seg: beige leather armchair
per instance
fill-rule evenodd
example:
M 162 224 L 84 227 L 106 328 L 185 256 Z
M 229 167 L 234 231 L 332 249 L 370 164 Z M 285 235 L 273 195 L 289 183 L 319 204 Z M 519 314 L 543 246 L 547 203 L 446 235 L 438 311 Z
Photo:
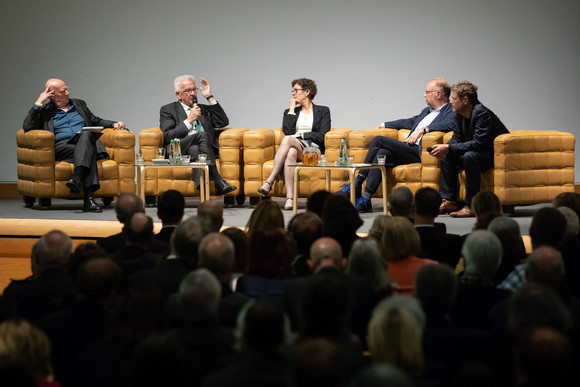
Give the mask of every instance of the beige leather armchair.
M 217 167 L 222 177 L 231 184 L 239 188 L 227 196 L 234 196 L 241 192 L 240 188 L 243 183 L 243 154 L 242 137 L 248 128 L 225 128 L 220 130 L 219 139 L 220 148 L 219 157 L 216 161 Z M 192 169 L 165 169 L 150 169 L 146 171 L 145 182 L 145 195 L 148 203 L 154 203 L 156 197 L 170 189 L 178 190 L 186 197 L 198 196 L 199 192 L 192 178 Z M 154 157 L 156 148 L 163 147 L 164 140 L 162 130 L 158 127 L 141 130 L 139 134 L 139 147 L 145 161 L 151 161 Z M 215 186 L 210 181 L 211 193 L 215 195 Z
M 16 135 L 17 145 L 18 174 L 17 190 L 22 195 L 26 207 L 32 207 L 38 198 L 40 206 L 47 207 L 51 205 L 51 198 L 77 198 L 82 199 L 82 193 L 72 195 L 66 184 L 73 174 L 74 166 L 71 162 L 55 161 L 54 143 L 54 133 L 44 130 L 33 130 L 26 132 L 21 129 Z M 109 128 L 103 130 L 103 134 L 100 138 L 109 155 L 110 159 L 97 161 L 100 189 L 94 193 L 96 197 L 101 197 L 105 205 L 109 205 L 116 196 L 123 192 L 135 192 L 135 179 L 134 156 L 135 137 L 132 132 L 124 130 L 116 130 Z

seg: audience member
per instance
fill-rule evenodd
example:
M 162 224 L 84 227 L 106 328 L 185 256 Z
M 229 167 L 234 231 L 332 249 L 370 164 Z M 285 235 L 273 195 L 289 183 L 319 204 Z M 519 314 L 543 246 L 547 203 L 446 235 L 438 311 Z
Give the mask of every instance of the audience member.
M 502 214 L 502 208 L 500 200 L 496 194 L 490 191 L 481 191 L 474 196 L 472 200 L 472 207 L 476 217 L 479 215 L 482 215 L 486 213 L 495 213 Z
M 437 264 L 437 261 L 426 259 L 417 258 L 416 255 L 420 250 L 420 238 L 418 233 L 414 226 L 407 218 L 399 217 L 392 217 L 386 224 L 383 231 L 381 243 L 383 252 L 388 268 L 388 274 L 391 280 L 397 284 L 400 293 L 410 295 L 414 294 L 415 280 L 416 274 L 422 266 L 430 264 Z
M 327 199 L 324 208 L 322 218 L 324 226 L 324 235 L 335 239 L 340 243 L 344 257 L 347 257 L 350 253 L 352 243 L 359 238 L 356 232 L 363 222 L 358 213 L 350 201 L 345 196 L 334 194 Z
M 74 299 L 75 292 L 74 283 L 67 271 L 68 262 L 71 254 L 72 244 L 71 238 L 63 232 L 58 230 L 52 230 L 41 237 L 38 243 L 37 251 L 34 256 L 37 275 L 23 280 L 13 280 L 4 290 L 2 298 L 2 304 L 13 304 L 16 308 L 14 317 L 21 317 L 33 321 L 69 305 Z
M 331 192 L 324 190 L 318 190 L 311 194 L 307 199 L 306 207 L 308 211 L 316 213 L 319 217 L 323 217 L 322 216 L 323 209 L 327 199 L 332 195 Z
M 391 216 L 399 216 L 408 218 L 412 223 L 413 219 L 413 194 L 409 188 L 405 186 L 402 186 L 395 189 L 388 197 L 389 213 L 390 211 Z
M 435 218 L 439 215 L 439 208 L 441 201 L 441 197 L 438 191 L 429 187 L 419 189 L 415 194 L 414 203 L 414 224 L 420 238 L 421 250 L 417 253 L 417 257 L 421 258 L 425 258 L 448 264 L 453 268 L 456 267 L 461 255 L 462 237 L 458 235 L 446 233 L 444 224 L 435 222 Z
M 285 231 L 280 228 L 268 228 L 254 230 L 249 235 L 249 245 L 248 264 L 247 269 L 244 275 L 238 279 L 236 286 L 236 291 L 251 297 L 257 297 L 264 296 L 277 298 L 281 298 L 285 287 L 292 273 L 292 260 L 295 255 L 295 249 L 293 245 L 286 235 Z
M 463 327 L 491 330 L 491 323 L 488 316 L 490 309 L 510 296 L 510 291 L 496 288 L 493 279 L 501 261 L 502 255 L 502 246 L 498 237 L 490 231 L 479 230 L 473 232 L 467 237 L 462 249 L 462 254 L 465 264 L 465 271 L 461 277 L 456 302 L 452 314 L 453 322 Z
M 577 297 L 580 297 L 580 236 L 579 231 L 580 231 L 578 215 L 568 207 L 561 206 L 557 209 L 566 217 L 567 225 L 566 235 L 562 244 L 561 250 L 565 268 L 565 278 L 567 285 L 572 293 Z
M 383 387 L 387 386 L 400 387 L 414 387 L 415 385 L 411 378 L 397 366 L 386 364 L 372 364 L 362 371 L 352 382 L 352 387 Z
M 199 205 L 197 209 L 197 215 L 208 219 L 210 226 L 210 231 L 213 232 L 219 233 L 223 224 L 224 220 L 223 215 L 223 205 L 215 200 L 206 200 Z
M 312 274 L 311 268 L 308 264 L 310 257 L 310 249 L 315 240 L 323 237 L 324 227 L 322 220 L 316 213 L 307 211 L 307 212 L 297 214 L 291 221 L 289 225 L 290 234 L 296 245 L 296 255 L 292 263 L 293 270 L 295 277 L 304 277 Z
M 322 386 L 331 387 L 340 387 L 346 385 L 346 379 L 343 366 L 344 361 L 341 349 L 339 345 L 323 338 L 315 338 L 303 341 L 294 348 L 290 356 L 290 373 L 288 386 L 293 387 L 318 387 Z
M 102 258 L 109 257 L 105 251 L 102 247 L 95 243 L 83 243 L 78 245 L 74 251 L 71 255 L 67 266 L 69 274 L 74 281 L 75 281 L 79 269 L 83 264 L 92 259 L 97 257 Z
M 235 266 L 233 270 L 237 277 L 244 272 L 247 265 L 248 245 L 248 239 L 247 235 L 244 231 L 239 228 L 235 227 L 229 227 L 220 232 L 229 238 L 233 242 L 235 251 Z
M 514 270 L 514 268 L 525 260 L 526 256 L 525 246 L 521 236 L 519 224 L 514 220 L 508 217 L 500 216 L 491 221 L 487 229 L 498 237 L 502 245 L 502 256 L 500 264 L 493 279 L 493 281 L 496 286 L 503 282 L 508 275 Z
M 350 275 L 365 278 L 369 280 L 377 296 L 377 300 L 383 299 L 392 295 L 393 289 L 390 283 L 387 273 L 386 263 L 383 259 L 378 242 L 373 238 L 362 238 L 355 241 L 349 257 L 346 269 L 346 273 Z
M 261 229 L 276 228 L 284 229 L 284 217 L 281 209 L 277 202 L 269 199 L 262 199 L 260 202 L 252 212 L 246 226 L 246 231 L 249 235 L 253 231 Z
M 166 191 L 159 197 L 157 205 L 157 215 L 162 223 L 162 229 L 154 236 L 159 240 L 169 244 L 170 242 L 170 238 L 175 229 L 183 220 L 185 207 L 185 199 L 182 193 L 179 191 L 170 189 Z
M 383 231 L 387 222 L 391 219 L 390 215 L 381 214 L 375 217 L 368 233 L 368 237 L 371 237 L 377 241 L 380 246 L 382 237 Z
M 286 361 L 282 355 L 282 351 L 287 333 L 285 316 L 279 305 L 272 300 L 263 297 L 252 304 L 241 317 L 238 330 L 241 337 L 244 354 L 229 366 L 207 377 L 202 384 L 204 387 L 235 386 L 254 386 L 258 387 L 281 386 L 286 385 Z
M 218 280 L 221 286 L 221 297 L 218 308 L 218 321 L 224 326 L 231 328 L 235 328 L 238 315 L 246 303 L 250 301 L 251 298 L 241 293 L 233 292 L 231 286 L 233 270 L 235 266 L 235 255 L 233 242 L 227 237 L 219 233 L 210 233 L 202 239 L 199 248 L 199 266 L 208 269 Z
M 567 207 L 573 210 L 580 218 L 580 194 L 575 192 L 564 192 L 559 194 L 554 198 L 551 205 L 555 208 L 563 207 Z
M 22 319 L 16 319 L 14 320 L 6 320 L 0 324 L 0 356 L 4 357 L 11 358 L 23 364 L 31 371 L 38 386 L 50 385 L 57 387 L 61 385 L 54 381 L 54 376 L 50 358 L 51 346 L 49 338 L 39 329 L 26 320 Z M 6 385 L 6 381 L 2 380 L 2 385 Z

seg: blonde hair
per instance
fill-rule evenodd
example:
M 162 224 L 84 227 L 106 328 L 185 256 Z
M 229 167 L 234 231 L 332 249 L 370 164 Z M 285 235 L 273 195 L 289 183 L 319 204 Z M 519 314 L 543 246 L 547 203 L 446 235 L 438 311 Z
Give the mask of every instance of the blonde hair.
M 371 355 L 375 362 L 394 365 L 399 367 L 414 377 L 420 376 L 423 366 L 422 341 L 422 331 L 413 315 L 406 308 L 399 306 L 394 307 L 380 311 L 374 313 L 369 323 L 368 330 L 368 342 Z
M 13 320 L 7 320 L 0 324 L 0 356 L 8 356 L 19 360 L 29 368 L 37 380 L 46 380 L 51 381 L 53 376 L 53 372 L 50 360 L 51 347 L 49 339 L 44 332 L 24 319 L 15 319 Z
M 420 249 L 420 238 L 418 233 L 412 223 L 407 218 L 401 217 L 393 217 L 385 223 L 381 239 L 381 244 L 386 261 L 394 261 L 401 260 L 409 256 L 417 253 Z

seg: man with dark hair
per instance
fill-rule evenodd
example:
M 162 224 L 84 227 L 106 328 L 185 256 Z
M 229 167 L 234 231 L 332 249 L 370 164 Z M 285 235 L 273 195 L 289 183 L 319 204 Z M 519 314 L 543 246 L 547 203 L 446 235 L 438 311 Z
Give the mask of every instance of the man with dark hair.
M 441 196 L 435 189 L 428 187 L 419 189 L 415 194 L 414 203 L 414 224 L 421 240 L 421 250 L 416 257 L 430 259 L 445 263 L 455 268 L 461 256 L 462 237 L 458 235 L 445 233 L 445 224 L 441 223 L 436 223 L 435 220 L 439 213 L 439 208 L 441 201 Z
M 207 219 L 211 227 L 210 231 L 213 232 L 219 233 L 224 221 L 223 216 L 223 205 L 214 200 L 206 200 L 198 206 L 197 211 L 197 216 L 203 217 Z
M 456 115 L 456 123 L 452 139 L 446 144 L 435 144 L 430 154 L 441 161 L 441 167 L 439 188 L 443 201 L 440 207 L 440 214 L 450 213 L 454 217 L 471 217 L 476 216 L 471 209 L 472 198 L 480 191 L 481 173 L 493 167 L 493 144 L 496 137 L 501 134 L 509 133 L 506 127 L 492 111 L 479 102 L 477 92 L 477 87 L 468 81 L 460 81 L 452 86 L 450 102 Z M 465 169 L 466 185 L 465 203 L 462 208 L 457 201 L 458 189 L 458 168 Z
M 296 244 L 297 254 L 292 264 L 294 273 L 296 277 L 305 277 L 313 273 L 308 263 L 309 258 L 310 260 L 310 249 L 315 240 L 320 239 L 323 235 L 324 229 L 322 221 L 316 213 L 307 211 L 307 212 L 298 214 L 291 220 L 290 233 Z
M 23 280 L 14 280 L 3 290 L 2 303 L 6 305 L 12 304 L 16 306 L 16 316 L 34 321 L 50 313 L 68 305 L 74 300 L 75 291 L 73 282 L 67 271 L 67 267 L 72 247 L 72 241 L 70 237 L 60 230 L 52 230 L 41 237 L 38 243 L 36 251 L 33 257 L 35 261 L 36 274 Z
M 185 199 L 182 193 L 176 190 L 167 190 L 159 197 L 157 205 L 157 216 L 162 222 L 162 229 L 155 236 L 157 239 L 169 244 L 171 235 L 177 226 L 183 220 L 185 205 Z
M 428 106 L 416 116 L 410 118 L 384 122 L 377 126 L 377 130 L 382 128 L 411 129 L 410 133 L 405 141 L 399 141 L 383 136 L 375 136 L 369 146 L 369 150 L 363 162 L 368 163 L 377 162 L 377 155 L 386 155 L 386 162 L 395 166 L 421 162 L 421 141 L 424 134 L 434 131 L 441 131 L 446 132 L 454 129 L 455 115 L 449 102 L 450 86 L 444 78 L 434 78 L 426 85 L 424 97 Z M 355 188 L 357 198 L 356 209 L 360 212 L 372 212 L 371 199 L 381 183 L 381 172 L 377 169 L 360 171 L 356 179 Z M 340 192 L 345 195 L 350 195 L 350 185 L 345 185 Z M 366 192 L 362 193 L 362 184 L 369 176 L 365 188 Z
M 256 300 L 247 310 L 245 317 L 238 328 L 242 335 L 241 339 L 245 350 L 245 354 L 228 367 L 206 378 L 203 383 L 202 387 L 235 386 L 254 386 L 258 387 L 281 386 L 286 384 L 286 373 L 285 360 L 281 352 L 287 333 L 285 329 L 285 317 L 283 311 L 276 302 L 270 299 L 265 298 Z
M 388 197 L 389 211 L 392 216 L 400 216 L 405 217 L 412 221 L 413 213 L 413 194 L 409 188 L 405 186 L 401 186 L 394 190 Z
M 225 235 L 213 232 L 206 235 L 202 240 L 199 246 L 199 266 L 207 269 L 214 274 L 220 283 L 222 290 L 221 297 L 218 309 L 218 318 L 221 325 L 228 327 L 235 328 L 237 316 L 244 306 L 251 298 L 239 292 L 232 292 L 231 283 L 235 261 L 234 243 Z

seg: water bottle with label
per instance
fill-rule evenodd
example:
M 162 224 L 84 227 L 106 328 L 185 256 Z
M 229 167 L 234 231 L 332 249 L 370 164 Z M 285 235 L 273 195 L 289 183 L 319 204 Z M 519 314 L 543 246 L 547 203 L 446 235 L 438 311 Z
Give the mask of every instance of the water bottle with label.
M 174 139 L 174 148 L 175 146 L 174 152 L 175 165 L 180 165 L 182 162 L 182 156 L 181 152 L 180 139 Z
M 171 165 L 175 165 L 175 143 L 173 138 L 170 142 L 169 151 L 169 156 L 168 154 L 169 160 Z
M 339 156 L 338 161 L 339 165 L 343 166 L 347 164 L 348 149 L 346 139 L 341 139 L 341 142 L 339 150 Z

